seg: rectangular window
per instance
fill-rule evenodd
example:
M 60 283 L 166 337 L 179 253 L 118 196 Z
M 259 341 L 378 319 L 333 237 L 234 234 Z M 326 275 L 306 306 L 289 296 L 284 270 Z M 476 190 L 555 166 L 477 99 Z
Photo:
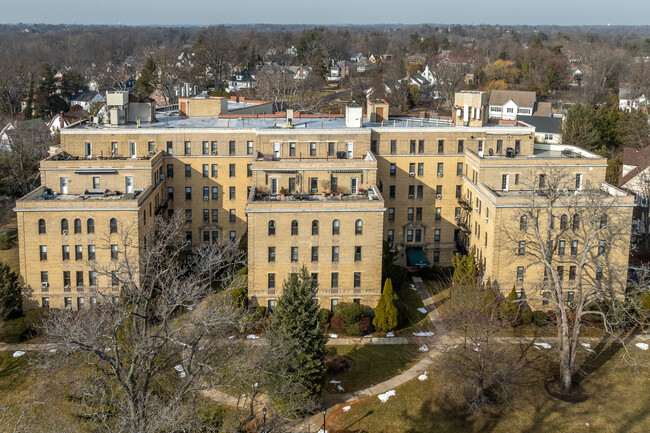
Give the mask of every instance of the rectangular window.
M 185 141 L 184 144 L 184 154 L 186 155 L 190 155 L 191 153 L 191 142 L 189 141 Z
M 187 222 L 191 222 L 192 220 L 192 210 L 190 209 L 186 209 L 185 212 L 186 218 L 185 216 L 185 221 Z
M 210 196 L 209 191 L 209 187 L 205 186 L 207 187 L 203 187 L 202 192 L 203 190 L 203 200 L 205 201 L 209 200 Z
M 442 198 L 442 190 L 443 186 L 441 185 L 436 185 L 436 192 L 437 198 Z
M 395 196 L 396 186 L 394 185 L 390 185 L 389 188 L 389 198 L 393 199 Z
M 415 197 L 415 186 L 413 185 L 409 185 L 409 190 L 408 195 L 410 199 L 416 198 Z
M 355 288 L 359 288 L 361 285 L 361 273 L 359 272 L 354 272 L 354 276 L 353 287 Z
M 424 153 L 424 145 L 425 141 L 423 140 L 419 140 L 418 143 L 418 153 Z
M 410 140 L 410 152 L 411 154 L 415 154 L 416 152 L 416 141 L 414 140 Z
M 603 277 L 603 267 L 601 266 L 597 266 L 596 269 L 596 281 L 602 281 Z
M 110 246 L 111 254 L 111 259 L 113 260 L 117 260 L 118 258 L 118 245 L 114 245 L 116 244 Z
M 100 178 L 98 177 L 93 177 L 92 180 L 92 188 L 97 189 L 101 188 L 100 187 Z
M 394 231 L 393 229 L 389 229 L 388 231 L 387 229 L 387 238 L 388 242 L 392 244 L 394 241 Z
M 234 209 L 230 209 L 229 212 L 229 221 L 232 222 L 236 222 L 236 210 Z
M 217 186 L 213 186 L 211 190 L 212 192 L 212 200 L 217 200 L 218 198 L 218 188 Z
M 203 209 L 203 223 L 209 223 L 210 219 L 210 210 L 208 209 Z
M 415 219 L 418 221 L 421 221 L 422 219 L 422 209 L 421 207 L 417 207 L 416 210 L 416 215 Z
M 559 281 L 563 281 L 564 277 L 564 266 L 557 266 L 557 271 L 558 279 Z
M 289 156 L 292 157 L 296 156 L 296 143 L 294 142 L 290 142 L 289 145 Z
M 434 232 L 434 241 L 436 242 L 440 242 L 441 234 L 441 230 L 439 229 L 435 229 Z
M 525 246 L 526 242 L 524 241 L 519 241 L 518 244 L 517 255 L 525 255 Z
M 390 152 L 391 154 L 395 154 L 396 153 L 397 141 L 398 140 L 391 140 L 390 143 Z
M 173 178 L 173 164 L 168 164 L 167 167 L 167 177 L 169 178 Z
M 424 163 L 418 163 L 418 168 L 417 175 L 419 176 L 423 176 L 424 174 Z
M 558 255 L 562 256 L 563 255 L 565 254 L 565 240 L 560 240 L 558 243 Z
M 202 154 L 205 155 L 209 155 L 210 152 L 209 143 L 208 141 L 203 141 L 202 144 Z
M 377 142 L 377 140 L 371 140 L 371 149 L 370 147 L 371 152 L 375 155 L 378 153 Z
M 396 164 L 392 163 L 390 164 L 389 175 L 391 176 L 395 176 L 396 174 Z
M 88 245 L 88 260 L 95 260 L 95 252 L 96 250 L 95 245 Z
M 515 154 L 517 154 L 521 153 L 521 141 L 519 140 L 515 140 Z
M 298 261 L 298 247 L 291 247 L 291 255 L 290 259 L 292 263 L 297 263 Z
M 416 196 L 418 199 L 422 199 L 423 197 L 423 185 L 418 185 L 417 187 L 417 191 Z
M 235 177 L 235 164 L 229 164 L 229 177 Z
M 236 231 L 230 231 L 229 234 L 230 241 L 233 242 L 236 240 Z
M 62 248 L 62 260 L 64 260 L 65 261 L 70 259 L 70 249 L 69 245 L 63 245 Z
M 218 145 L 216 141 L 211 141 L 211 154 L 213 155 L 217 155 L 218 153 Z
M 209 177 L 209 165 L 207 164 L 203 164 L 202 167 L 202 176 L 205 177 Z
M 311 142 L 310 145 L 310 151 L 309 155 L 312 156 L 316 156 L 316 144 L 315 142 Z
M 148 144 L 148 151 L 151 155 L 152 154 L 155 152 L 155 143 L 153 141 L 149 141 Z
M 444 152 L 444 140 L 438 140 L 438 154 L 443 154 Z
M 361 255 L 362 247 L 360 246 L 355 246 L 355 250 L 354 261 L 357 262 L 361 261 Z
M 276 250 L 276 248 L 274 247 L 268 247 L 268 262 L 270 263 L 275 262 Z
M 73 308 L 72 307 L 72 298 L 70 297 L 64 297 L 64 308 L 69 309 Z
M 434 263 L 439 263 L 440 261 L 440 251 L 438 250 L 434 250 L 434 254 L 433 259 Z
M 247 164 L 247 177 L 252 177 L 252 164 Z
M 524 268 L 523 266 L 519 266 L 518 268 L 517 266 L 517 282 L 523 282 L 524 278 Z
M 171 141 L 167 141 L 166 144 L 166 150 L 169 155 L 172 155 L 173 153 L 173 142 Z
M 388 220 L 390 221 L 394 221 L 395 209 L 393 208 L 389 208 L 388 211 Z
M 458 163 L 457 164 L 457 176 L 462 176 L 463 170 L 463 164 L 464 163 L 460 162 Z
M 435 219 L 436 221 L 440 221 L 441 219 L 441 207 L 436 207 L 435 210 Z
M 235 141 L 229 141 L 229 153 L 230 155 L 234 155 L 235 153 Z
M 497 140 L 496 145 L 496 152 L 497 154 L 501 154 L 502 152 L 503 140 Z
M 173 187 L 168 187 L 167 189 L 167 193 L 168 199 L 169 201 L 173 201 L 174 194 L 174 190 Z
M 235 200 L 236 196 L 236 187 L 234 186 L 230 186 L 229 189 L 229 199 L 231 200 Z
M 333 142 L 328 142 L 328 156 L 334 156 L 336 151 L 335 148 L 335 143 Z
M 582 184 L 583 184 L 582 180 L 583 178 L 582 174 L 576 174 L 576 190 L 581 190 L 582 188 Z
M 515 185 L 519 185 L 519 174 L 515 174 Z
M 508 174 L 503 174 L 502 177 L 501 191 L 506 191 L 508 190 L 508 186 L 509 176 Z
M 76 271 L 76 287 L 79 288 L 84 286 L 84 282 L 83 271 Z
M 96 286 L 97 284 L 97 280 L 96 271 L 89 271 L 89 286 Z
M 413 242 L 413 229 L 406 229 L 406 242 Z
M 43 261 L 47 260 L 47 246 L 41 245 L 39 248 L 40 260 Z
M 268 289 L 273 289 L 276 287 L 275 282 L 275 273 L 268 273 L 267 281 L 267 285 Z
M 456 192 L 455 197 L 457 198 L 461 198 L 462 191 L 462 187 L 461 185 L 457 185 L 456 188 Z
M 333 246 L 332 249 L 332 262 L 338 262 L 339 260 L 339 246 Z
M 190 187 L 185 187 L 185 199 L 187 200 L 191 200 L 192 198 L 192 188 Z
M 135 142 L 131 142 L 129 143 L 129 147 L 130 157 L 132 158 L 136 158 L 136 144 Z
M 253 154 L 253 141 L 247 141 L 247 154 Z
M 331 275 L 331 288 L 338 288 L 338 272 L 332 272 Z
M 191 176 L 191 165 L 187 164 L 185 164 L 185 176 L 186 178 L 190 178 Z
M 575 281 L 576 279 L 576 266 L 570 266 L 569 271 L 569 281 Z
M 41 283 L 42 287 L 46 287 L 47 286 L 49 282 L 48 275 L 48 271 L 41 271 L 40 273 L 41 279 Z
M 316 246 L 312 246 L 311 249 L 311 261 L 314 262 L 318 262 L 318 247 Z
M 212 164 L 211 167 L 211 175 L 213 178 L 217 178 L 218 176 L 218 164 Z
M 414 208 L 410 207 L 407 210 L 407 219 L 410 221 L 412 221 L 414 217 Z
M 443 173 L 444 163 L 441 162 L 437 164 L 437 175 L 440 177 L 444 176 L 443 175 Z
M 212 222 L 218 222 L 218 209 L 213 209 L 211 210 L 212 218 Z
M 578 252 L 578 242 L 577 240 L 573 240 L 571 243 L 571 255 L 573 256 L 577 256 Z
M 460 154 L 464 153 L 464 140 L 458 140 L 458 153 Z

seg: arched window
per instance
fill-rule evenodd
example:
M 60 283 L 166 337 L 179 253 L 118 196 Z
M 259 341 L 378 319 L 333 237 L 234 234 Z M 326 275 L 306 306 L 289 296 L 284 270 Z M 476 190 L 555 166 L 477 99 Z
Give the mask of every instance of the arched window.
M 117 233 L 117 221 L 115 218 L 111 218 L 110 221 L 110 233 Z
M 64 219 L 61 220 L 61 233 L 65 235 L 69 234 L 68 233 L 68 220 L 64 218 Z
M 94 219 L 90 218 L 87 221 L 87 233 L 89 234 L 93 234 L 95 230 L 94 221 Z
M 573 230 L 578 230 L 579 228 L 580 222 L 580 218 L 579 214 L 575 213 L 573 219 Z
M 332 225 L 332 234 L 335 235 L 339 235 L 340 227 L 340 223 L 338 219 L 334 219 Z
M 268 223 L 268 236 L 275 235 L 275 229 L 276 227 L 275 222 L 274 220 L 270 220 Z
M 46 232 L 46 227 L 45 220 L 43 219 L 39 219 L 38 224 L 38 233 L 41 234 L 45 234 Z
M 76 234 L 80 234 L 82 231 L 82 227 L 81 220 L 78 218 L 74 220 L 74 233 Z
M 363 223 L 361 219 L 357 219 L 355 222 L 355 234 L 358 235 L 362 234 L 363 228 Z
M 312 235 L 318 235 L 319 233 L 319 224 L 318 220 L 313 220 L 312 223 Z
M 291 235 L 298 235 L 298 222 L 297 220 L 293 220 L 291 223 Z
M 521 231 L 525 231 L 527 226 L 527 215 L 522 215 L 520 218 L 520 229 Z
M 560 227 L 562 230 L 566 230 L 568 227 L 568 217 L 566 214 L 562 214 L 561 216 Z
M 600 223 L 600 229 L 604 229 L 606 227 L 607 223 L 607 214 L 606 216 L 605 214 L 601 216 Z

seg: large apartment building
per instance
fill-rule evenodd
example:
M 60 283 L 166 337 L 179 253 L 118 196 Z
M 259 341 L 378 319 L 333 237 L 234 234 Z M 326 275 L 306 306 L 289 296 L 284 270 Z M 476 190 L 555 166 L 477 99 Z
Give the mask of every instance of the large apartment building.
M 518 247 L 504 233 L 525 207 L 531 183 L 548 169 L 560 167 L 576 180 L 576 195 L 587 183 L 603 190 L 603 198 L 631 215 L 633 201 L 605 183 L 606 159 L 569 145 L 534 144 L 535 128 L 516 123 L 486 124 L 487 97 L 481 92 L 459 92 L 453 118 L 387 117 L 389 105 L 382 100 L 368 101 L 365 116 L 361 106 L 348 107 L 345 117 L 281 114 L 159 117 L 156 122 L 114 125 L 87 124 L 61 130 L 61 150 L 41 163 L 42 186 L 17 201 L 21 273 L 27 287 L 24 302 L 27 309 L 39 306 L 81 308 L 96 301 L 96 291 L 118 294 L 110 276 L 96 276 L 94 262 L 109 267 L 122 245 L 117 238 L 126 226 L 141 234 L 157 214 L 183 213 L 189 244 L 248 237 L 249 296 L 252 302 L 272 308 L 288 275 L 305 265 L 318 284 L 318 299 L 326 309 L 346 300 L 375 306 L 381 292 L 381 242 L 389 240 L 399 249 L 405 266 L 450 265 L 453 254 L 474 251 L 487 277 L 509 290 L 514 284 L 520 291 L 540 283 L 544 268 L 530 263 L 530 258 L 511 254 Z M 618 264 L 624 282 L 628 246 L 613 250 L 610 261 Z M 132 243 L 134 251 L 145 246 Z

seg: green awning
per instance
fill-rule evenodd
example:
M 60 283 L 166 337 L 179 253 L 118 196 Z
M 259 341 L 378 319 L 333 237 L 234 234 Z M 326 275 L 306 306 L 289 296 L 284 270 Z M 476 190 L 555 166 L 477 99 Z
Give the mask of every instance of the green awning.
M 419 267 L 430 266 L 430 263 L 427 258 L 422 248 L 417 248 L 409 247 L 411 248 L 406 248 L 406 252 L 409 266 L 415 266 Z

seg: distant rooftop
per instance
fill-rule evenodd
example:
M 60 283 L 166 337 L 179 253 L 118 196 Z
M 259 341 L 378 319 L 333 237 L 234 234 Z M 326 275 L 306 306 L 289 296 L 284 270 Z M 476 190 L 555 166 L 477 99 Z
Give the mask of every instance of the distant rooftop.
M 41 186 L 19 200 L 24 201 L 78 201 L 82 202 L 89 201 L 106 201 L 129 200 L 136 200 L 144 194 L 149 187 L 142 189 L 135 189 L 132 193 L 127 193 L 102 189 L 88 189 L 82 194 L 59 194 L 44 186 Z

